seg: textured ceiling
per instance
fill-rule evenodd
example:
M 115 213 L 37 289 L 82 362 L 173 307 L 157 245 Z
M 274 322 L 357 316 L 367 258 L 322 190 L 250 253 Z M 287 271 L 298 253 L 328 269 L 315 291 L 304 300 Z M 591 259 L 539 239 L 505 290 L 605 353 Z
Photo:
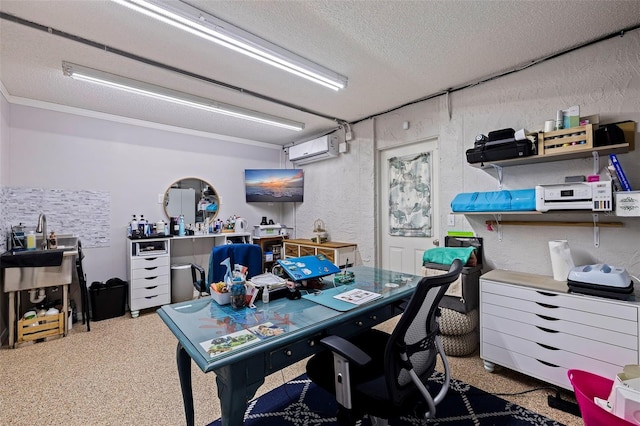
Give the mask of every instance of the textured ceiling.
M 6 19 L 0 19 L 0 79 L 11 101 L 34 100 L 149 121 L 235 138 L 282 145 L 309 138 L 336 128 L 340 121 L 354 122 L 444 90 L 459 87 L 640 24 L 640 1 L 541 1 L 323 1 L 220 1 L 188 0 L 189 4 L 350 78 L 346 89 L 337 93 L 167 26 L 107 0 L 0 0 L 0 12 L 95 43 L 96 47 Z M 305 123 L 302 133 L 279 129 L 90 85 L 63 76 L 61 65 L 63 60 Z M 113 49 L 194 74 L 199 78 L 191 77 L 115 53 Z M 261 98 L 212 84 L 211 79 L 258 94 Z

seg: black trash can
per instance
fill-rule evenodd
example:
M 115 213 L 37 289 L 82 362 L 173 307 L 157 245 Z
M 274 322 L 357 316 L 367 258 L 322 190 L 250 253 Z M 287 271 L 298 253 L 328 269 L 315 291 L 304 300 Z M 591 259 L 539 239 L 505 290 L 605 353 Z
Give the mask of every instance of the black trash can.
M 98 321 L 125 315 L 128 283 L 118 278 L 111 278 L 104 283 L 96 281 L 92 283 L 89 289 L 91 304 L 91 320 Z

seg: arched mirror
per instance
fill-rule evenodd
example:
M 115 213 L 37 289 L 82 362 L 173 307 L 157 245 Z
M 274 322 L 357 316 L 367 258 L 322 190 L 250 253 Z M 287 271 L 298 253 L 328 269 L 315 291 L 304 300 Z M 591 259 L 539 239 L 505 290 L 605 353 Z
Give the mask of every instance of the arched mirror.
M 209 222 L 217 217 L 219 206 L 219 198 L 217 192 L 211 184 L 201 179 L 192 177 L 181 179 L 173 183 L 166 191 L 164 197 L 164 210 L 169 220 L 173 217 L 178 217 L 184 214 L 184 220 L 186 224 L 193 224 Z

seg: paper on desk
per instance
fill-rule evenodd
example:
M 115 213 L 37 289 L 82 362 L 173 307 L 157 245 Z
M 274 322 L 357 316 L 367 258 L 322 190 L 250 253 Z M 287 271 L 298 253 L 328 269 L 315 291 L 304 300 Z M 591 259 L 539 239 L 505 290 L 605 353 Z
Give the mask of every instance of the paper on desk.
M 381 297 L 381 294 L 361 289 L 353 289 L 333 296 L 334 298 L 357 305 L 363 304 L 371 301 Z

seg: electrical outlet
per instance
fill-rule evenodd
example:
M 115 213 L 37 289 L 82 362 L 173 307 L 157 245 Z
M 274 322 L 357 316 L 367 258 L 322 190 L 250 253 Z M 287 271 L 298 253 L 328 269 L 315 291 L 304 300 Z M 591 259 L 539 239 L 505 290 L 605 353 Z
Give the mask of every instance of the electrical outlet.
M 164 201 L 164 194 L 159 193 L 158 196 L 158 204 L 162 204 Z
M 449 214 L 448 217 L 448 226 L 455 226 L 455 215 L 453 214 Z

